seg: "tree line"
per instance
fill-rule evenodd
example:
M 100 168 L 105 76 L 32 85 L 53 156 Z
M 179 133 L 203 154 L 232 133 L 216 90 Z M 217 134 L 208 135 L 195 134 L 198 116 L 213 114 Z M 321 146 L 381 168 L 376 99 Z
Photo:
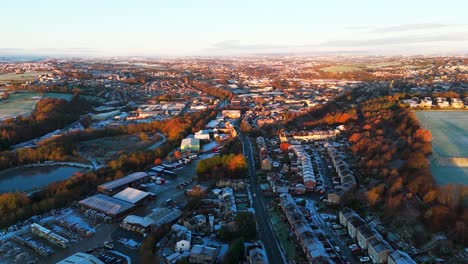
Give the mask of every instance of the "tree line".
M 368 190 L 365 194 L 368 204 L 377 209 L 383 209 L 384 216 L 387 220 L 392 221 L 396 212 L 401 212 L 405 210 L 417 213 L 419 221 L 423 223 L 433 232 L 445 231 L 453 240 L 466 244 L 466 239 L 468 210 L 464 204 L 467 194 L 467 186 L 437 186 L 435 182 L 429 166 L 428 157 L 432 152 L 431 137 L 430 131 L 423 129 L 414 113 L 399 104 L 400 96 L 382 96 L 368 100 L 358 105 L 358 113 L 359 119 L 348 127 L 348 138 L 352 152 L 360 158 L 359 166 L 361 176 L 358 181 L 368 186 Z
M 216 179 L 232 178 L 237 179 L 246 177 L 247 168 L 247 164 L 245 158 L 242 154 L 228 154 L 230 155 L 214 156 L 210 158 L 199 161 L 197 165 L 196 170 L 199 180 Z
M 91 103 L 78 97 L 73 97 L 72 100 L 68 101 L 62 99 L 48 98 L 44 98 L 38 101 L 31 115 L 26 117 L 20 116 L 8 119 L 0 123 L 0 150 L 6 150 L 12 145 L 39 137 L 56 130 L 64 127 L 79 119 L 81 115 L 85 113 L 92 107 Z

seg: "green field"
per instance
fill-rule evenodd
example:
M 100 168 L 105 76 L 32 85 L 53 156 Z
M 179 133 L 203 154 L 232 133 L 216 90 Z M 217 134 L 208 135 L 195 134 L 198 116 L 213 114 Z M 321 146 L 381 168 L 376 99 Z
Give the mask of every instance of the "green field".
M 383 62 L 365 63 L 366 62 L 360 63 L 350 64 L 334 65 L 326 67 L 320 69 L 321 71 L 337 73 L 340 72 L 349 72 L 362 71 L 367 69 L 371 69 L 376 70 L 381 68 L 396 67 L 401 67 L 401 62 L 395 61 L 381 61 Z M 409 65 L 405 65 L 402 67 L 408 68 L 420 68 L 419 66 Z
M 15 74 L 17 73 L 12 73 L 0 74 L 0 81 L 31 81 L 37 78 L 39 75 L 49 73 L 47 72 L 25 72 L 27 73 Z
M 15 117 L 20 115 L 25 116 L 29 116 L 34 109 L 37 103 L 41 98 L 46 97 L 62 99 L 69 101 L 71 100 L 73 96 L 72 94 L 53 93 L 45 93 L 43 97 L 41 93 L 31 92 L 19 92 L 10 95 L 7 99 L 0 99 L 0 121 L 9 118 Z
M 36 104 L 39 100 L 42 94 L 38 93 L 33 93 L 27 92 L 29 93 L 16 93 L 11 95 L 6 99 L 0 101 L 0 121 L 9 118 L 19 116 L 17 115 L 28 116 L 34 109 Z
M 331 66 L 319 69 L 322 71 L 329 72 L 335 72 L 333 73 L 340 72 L 351 72 L 363 70 L 357 65 L 333 65 L 335 66 Z
M 464 111 L 416 111 L 416 115 L 424 128 L 430 130 L 432 135 L 432 144 L 433 154 L 430 159 L 431 170 L 438 184 L 447 184 L 451 183 L 460 184 L 468 184 L 468 112 Z
M 46 92 L 44 95 L 44 97 L 54 98 L 59 99 L 63 99 L 69 101 L 73 98 L 73 94 L 61 93 L 50 93 Z

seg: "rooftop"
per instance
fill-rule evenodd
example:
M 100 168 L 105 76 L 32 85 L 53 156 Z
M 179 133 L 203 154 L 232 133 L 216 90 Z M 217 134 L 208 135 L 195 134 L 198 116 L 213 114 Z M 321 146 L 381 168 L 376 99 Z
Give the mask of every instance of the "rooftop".
M 129 187 L 118 193 L 113 196 L 113 197 L 133 204 L 137 203 L 149 195 L 150 195 L 150 193 L 138 190 L 138 189 L 131 188 Z
M 135 172 L 124 177 L 108 182 L 97 187 L 100 189 L 107 189 L 111 190 L 117 187 L 128 184 L 132 182 L 143 178 L 147 176 L 148 175 L 144 172 Z
M 80 252 L 78 252 L 57 263 L 58 264 L 104 264 L 104 263 L 92 255 Z
M 98 211 L 103 212 L 110 215 L 117 215 L 124 212 L 129 210 L 134 207 L 134 205 L 119 199 L 111 197 L 101 194 L 96 194 L 96 195 L 86 198 L 78 202 L 81 205 L 83 205 Z

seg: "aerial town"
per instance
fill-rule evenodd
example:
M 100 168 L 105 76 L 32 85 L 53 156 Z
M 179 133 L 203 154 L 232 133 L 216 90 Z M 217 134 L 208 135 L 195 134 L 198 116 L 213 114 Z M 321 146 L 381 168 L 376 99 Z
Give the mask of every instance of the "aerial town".
M 170 59 L 45 59 L 29 62 L 0 62 L 0 263 L 346 263 L 464 263 L 467 258 L 467 211 L 468 158 L 466 138 L 468 128 L 468 59 L 461 57 L 331 57 L 278 56 L 273 57 Z

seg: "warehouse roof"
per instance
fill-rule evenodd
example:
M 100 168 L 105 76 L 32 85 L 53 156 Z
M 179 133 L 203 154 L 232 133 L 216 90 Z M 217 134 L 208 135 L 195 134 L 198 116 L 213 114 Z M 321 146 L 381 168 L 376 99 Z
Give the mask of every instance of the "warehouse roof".
M 124 177 L 108 182 L 99 186 L 98 187 L 98 188 L 103 189 L 107 189 L 111 190 L 117 187 L 128 184 L 134 181 L 138 180 L 147 176 L 148 175 L 144 172 L 135 172 Z
M 147 227 L 151 226 L 154 222 L 153 220 L 145 217 L 142 217 L 134 215 L 129 215 L 123 219 L 124 224 L 125 223 L 139 225 L 146 228 Z
M 135 204 L 137 203 L 148 196 L 150 193 L 142 191 L 129 187 L 114 195 L 113 197 L 130 203 Z
M 121 213 L 125 212 L 133 208 L 135 206 L 128 202 L 111 197 L 101 194 L 97 194 L 87 198 L 80 201 L 79 202 L 80 205 L 88 207 L 97 211 L 102 212 L 109 215 L 117 215 Z
M 78 252 L 57 263 L 58 264 L 102 264 L 104 263 L 95 257 L 95 256 L 88 254 L 80 252 Z

